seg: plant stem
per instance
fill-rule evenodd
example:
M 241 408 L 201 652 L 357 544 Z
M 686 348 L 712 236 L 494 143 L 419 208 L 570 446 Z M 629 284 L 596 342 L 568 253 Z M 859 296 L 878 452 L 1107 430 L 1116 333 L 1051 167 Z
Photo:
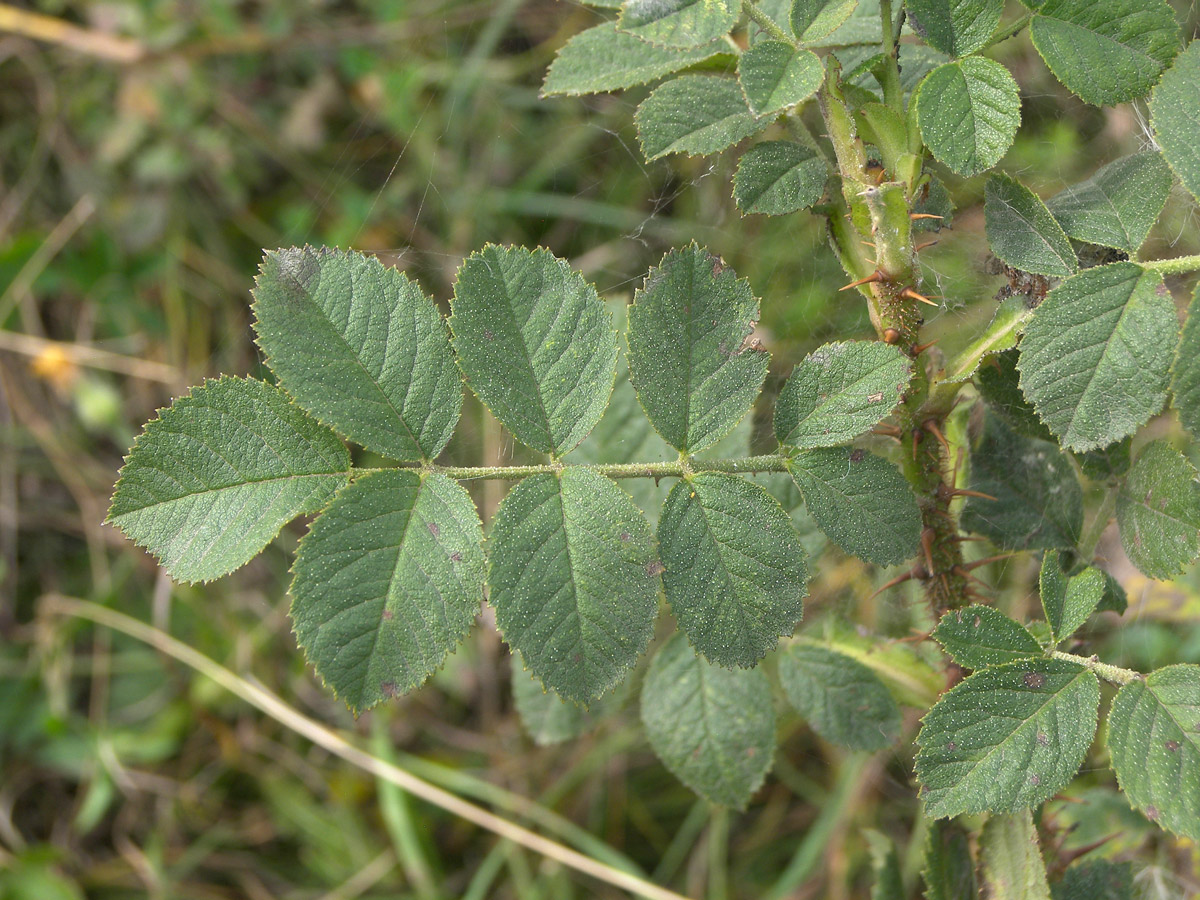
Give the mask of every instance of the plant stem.
M 1136 671 L 1100 662 L 1096 657 L 1086 657 L 1055 650 L 1049 654 L 1053 658 L 1074 663 L 1091 670 L 1099 677 L 1114 684 L 1125 685 L 1143 678 L 1142 674 Z
M 162 631 L 121 613 L 96 604 L 58 595 L 47 595 L 42 599 L 41 611 L 85 619 L 126 634 L 151 646 L 195 670 L 291 730 L 332 754 L 376 777 L 384 780 L 433 805 L 556 862 L 609 884 L 651 900 L 688 900 L 681 895 L 652 883 L 643 878 L 599 862 L 475 805 L 367 752 L 318 722 L 303 715 L 272 692 L 239 676 L 208 657 Z
M 1158 272 L 1164 275 L 1170 275 L 1183 274 L 1200 271 L 1200 254 L 1138 263 L 1144 269 Z
M 763 472 L 785 472 L 788 457 L 780 453 L 756 456 L 713 460 L 682 459 L 677 461 L 615 464 L 570 464 L 559 462 L 529 465 L 461 467 L 409 462 L 400 464 L 398 468 L 417 468 L 425 472 L 442 474 L 455 480 L 518 480 L 532 475 L 557 473 L 572 467 L 588 468 L 611 479 L 681 477 L 698 472 L 719 472 L 745 474 L 757 474 Z M 364 468 L 352 470 L 354 477 L 385 470 L 384 468 Z
M 1007 25 L 1000 25 L 997 30 L 981 49 L 985 49 L 1014 37 L 1028 25 L 1032 18 L 1033 14 L 1028 12 Z
M 902 116 L 904 115 L 903 88 L 900 79 L 897 50 L 895 39 L 892 0 L 880 0 L 880 11 L 882 42 L 882 49 L 885 59 L 881 85 L 883 89 L 885 103 Z
M 774 20 L 760 9 L 750 0 L 742 0 L 742 12 L 748 19 L 756 24 L 775 39 L 796 46 L 796 41 L 781 28 Z

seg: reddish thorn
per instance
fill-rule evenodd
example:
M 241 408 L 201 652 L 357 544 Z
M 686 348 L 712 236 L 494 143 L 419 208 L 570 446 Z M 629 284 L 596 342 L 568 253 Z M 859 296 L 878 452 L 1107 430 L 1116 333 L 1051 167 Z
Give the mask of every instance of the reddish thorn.
M 928 527 L 922 530 L 920 537 L 920 542 L 923 549 L 928 570 L 934 572 L 935 566 L 932 557 L 932 547 L 933 541 L 936 535 L 933 529 Z
M 916 254 L 939 243 L 938 239 L 934 239 L 914 247 L 913 250 Z
M 967 563 L 960 565 L 966 572 L 970 572 L 985 565 L 996 562 L 1016 556 L 1016 553 L 1006 553 Z
M 934 436 L 948 453 L 950 453 L 950 445 L 934 421 L 931 419 L 923 422 L 923 427 Z
M 860 239 L 860 243 L 861 243 L 874 249 L 876 249 L 876 243 L 874 242 Z
M 915 578 L 921 577 L 919 570 L 914 568 L 890 580 L 875 591 L 868 599 L 872 599 L 885 591 L 904 583 Z
M 865 284 L 879 282 L 883 280 L 883 275 L 876 269 L 872 274 L 860 279 L 858 279 L 840 288 L 839 291 L 843 291 L 858 287 Z
M 971 490 L 954 488 L 951 492 L 954 497 L 964 496 L 965 497 L 975 497 L 998 502 L 998 498 L 982 492 Z
M 923 344 L 914 346 L 912 349 L 913 355 L 918 355 L 931 347 L 935 346 L 937 343 L 937 339 Z
M 914 220 L 923 219 L 936 219 L 940 220 L 944 218 L 943 216 L 925 213 L 910 213 L 910 219 Z
M 899 296 L 909 298 L 934 307 L 938 307 L 937 303 L 925 296 L 917 292 L 910 287 L 906 287 L 901 291 Z

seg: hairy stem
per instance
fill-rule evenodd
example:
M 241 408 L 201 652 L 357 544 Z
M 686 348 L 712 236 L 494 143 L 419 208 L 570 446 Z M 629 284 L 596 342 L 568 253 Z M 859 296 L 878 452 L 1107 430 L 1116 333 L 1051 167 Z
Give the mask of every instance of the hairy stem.
M 1142 674 L 1136 671 L 1101 662 L 1095 657 L 1085 657 L 1056 650 L 1049 653 L 1052 658 L 1075 663 L 1091 670 L 1099 677 L 1114 684 L 1124 685 L 1143 678 Z
M 761 10 L 750 0 L 742 0 L 742 11 L 745 16 L 761 28 L 773 38 L 795 46 L 797 42 L 789 35 L 769 16 Z
M 1033 13 L 1026 13 L 1007 25 L 1000 25 L 981 50 L 985 49 L 1007 40 L 1017 35 L 1029 24 L 1033 17 Z
M 666 462 L 626 463 L 620 464 L 572 464 L 557 462 L 529 465 L 461 467 L 412 462 L 400 463 L 398 468 L 416 468 L 426 472 L 442 474 L 459 481 L 478 480 L 516 480 L 538 474 L 555 473 L 574 466 L 591 469 L 604 476 L 613 479 L 678 477 L 706 471 L 745 474 L 755 474 L 763 472 L 785 472 L 788 457 L 780 453 L 757 456 L 709 460 L 689 458 Z M 379 468 L 353 469 L 353 476 L 384 470 Z
M 1200 254 L 1138 263 L 1142 268 L 1158 272 L 1164 275 L 1186 274 L 1200 270 Z

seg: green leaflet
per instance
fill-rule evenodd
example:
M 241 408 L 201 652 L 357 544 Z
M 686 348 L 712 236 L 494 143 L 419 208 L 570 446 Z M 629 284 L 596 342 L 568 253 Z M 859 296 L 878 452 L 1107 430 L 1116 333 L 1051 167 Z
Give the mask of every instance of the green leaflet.
M 816 151 L 790 141 L 766 141 L 755 145 L 740 157 L 734 181 L 733 195 L 739 209 L 745 214 L 783 215 L 807 208 L 819 202 L 823 195 L 828 172 L 827 163 Z
M 870 900 L 905 900 L 907 894 L 904 889 L 901 868 L 896 846 L 892 840 L 880 832 L 873 829 L 864 829 L 863 834 L 867 840 L 871 858 L 872 877 L 872 887 Z
M 994 254 L 1014 268 L 1029 272 L 1052 276 L 1068 276 L 1077 271 L 1078 267 L 1074 251 L 1066 234 L 1037 195 L 1014 179 L 1003 173 L 990 176 L 986 186 L 985 219 L 988 242 Z
M 648 524 L 630 498 L 611 481 L 585 467 L 567 467 L 559 475 L 541 474 L 526 478 L 509 492 L 494 518 L 489 539 L 490 552 L 488 584 L 498 626 L 509 645 L 521 653 L 532 672 L 562 696 L 585 704 L 619 683 L 649 642 L 658 607 L 659 575 L 662 569 Z
M 1196 841 L 1200 841 L 1200 665 L 1173 665 L 1158 670 L 1121 688 L 1113 702 L 1108 719 L 1108 740 L 1111 762 L 1121 788 L 1131 805 L 1160 826 Z
M 718 258 L 694 243 L 686 247 L 668 252 L 658 266 L 651 269 L 628 314 L 629 372 L 640 401 L 656 430 L 675 448 L 690 454 L 710 446 L 734 428 L 750 408 L 762 387 L 770 355 L 745 342 L 758 322 L 759 306 L 746 280 L 742 280 Z
M 779 396 L 775 410 L 774 431 L 781 444 L 802 450 L 836 446 L 851 441 L 877 424 L 895 408 L 907 387 L 912 374 L 911 360 L 897 348 L 878 341 L 856 341 L 825 344 L 812 352 L 794 369 Z
M 1200 79 L 1200 43 L 1193 41 L 1177 58 L 1153 92 L 1150 102 L 1151 123 L 1156 140 L 1166 160 L 1192 195 L 1200 202 L 1200 99 L 1195 88 Z
M 1126 474 L 1131 464 L 1132 435 L 1123 440 L 1099 449 L 1074 455 L 1082 471 L 1087 478 L 1094 481 L 1111 481 Z
M 602 415 L 614 384 L 618 337 L 608 312 L 592 286 L 548 251 L 489 245 L 465 259 L 457 274 L 450 324 L 460 367 L 471 388 L 518 440 L 537 451 L 562 455 L 581 442 Z
M 1118 492 L 1116 512 L 1123 547 L 1132 562 L 1147 576 L 1158 579 L 1169 579 L 1178 574 L 1200 554 L 1200 487 L 1196 470 L 1186 458 L 1163 440 L 1155 440 L 1142 450 Z
M 1049 200 L 1046 205 L 1067 234 L 1078 240 L 1135 253 L 1145 240 L 1165 204 L 1172 185 L 1171 172 L 1161 155 L 1151 150 L 1118 159 L 1098 170 L 1091 178 L 1067 188 Z
M 512 688 L 514 704 L 525 730 L 538 746 L 548 746 L 573 739 L 584 733 L 590 723 L 589 712 L 572 701 L 562 699 L 552 690 L 546 689 L 538 679 L 525 670 L 519 654 L 510 656 Z
M 1017 366 L 1019 351 L 1014 348 L 994 355 L 980 366 L 975 378 L 981 394 L 992 412 L 1019 435 L 1053 442 L 1054 436 L 1039 418 L 1020 390 Z M 1019 301 L 1023 307 L 1025 302 Z
M 801 43 L 809 43 L 819 41 L 833 33 L 854 13 L 859 0 L 791 0 L 790 16 L 779 17 L 786 20 L 792 34 L 797 35 Z M 876 19 L 878 22 L 878 10 L 876 10 Z
M 298 643 L 326 685 L 356 713 L 420 686 L 439 666 L 469 630 L 482 604 L 485 565 L 480 521 L 473 502 L 462 486 L 443 475 L 395 469 L 365 474 L 343 489 L 302 538 L 293 568 L 291 617 Z
M 1011 145 L 1020 122 L 1020 99 L 1016 82 L 1003 66 L 991 60 L 978 57 L 968 57 L 936 67 L 921 83 L 916 100 L 918 121 L 924 141 L 936 158 L 959 175 L 968 176 L 983 172 L 998 163 Z
M 999 23 L 1004 5 L 1003 0 L 906 0 L 910 23 L 926 42 L 938 50 L 955 57 L 963 57 L 983 47 L 991 37 Z
M 1178 411 L 1181 424 L 1194 436 L 1200 436 L 1200 284 L 1198 284 L 1190 302 L 1181 338 L 1175 355 L 1171 385 L 1173 404 Z
M 1163 0 L 1047 0 L 1039 5 L 1030 27 L 1032 41 L 1045 62 L 1061 83 L 1087 103 L 1095 105 L 1110 105 L 1135 99 L 1146 94 L 1178 51 L 1180 32 L 1170 6 Z
M 851 657 L 826 647 L 807 643 L 798 643 L 787 647 L 778 659 L 778 672 L 781 686 L 790 704 L 800 713 L 816 732 L 831 743 L 857 750 L 873 751 L 882 749 L 895 742 L 901 723 L 900 710 L 892 696 L 871 669 Z
M 1131 900 L 1134 896 L 1132 865 L 1128 862 L 1117 863 L 1104 859 L 1089 859 L 1070 866 L 1061 880 L 1051 886 L 1053 900 Z
M 1081 271 L 1052 290 L 1026 323 L 1019 364 L 1022 389 L 1043 420 L 1066 448 L 1083 451 L 1104 447 L 1132 433 L 1161 410 L 1166 398 L 1170 366 L 1179 329 L 1174 305 L 1159 273 L 1144 270 L 1132 263 L 1117 263 Z
M 910 558 L 916 551 L 921 529 L 920 513 L 910 487 L 898 469 L 885 459 L 858 448 L 838 447 L 799 453 L 788 462 L 788 470 L 804 498 L 807 509 L 827 536 L 847 552 L 878 565 L 896 564 Z
M 169 575 L 177 581 L 207 581 L 229 573 L 254 557 L 297 515 L 318 512 L 346 481 L 351 458 L 338 437 L 289 400 L 281 389 L 257 380 L 228 377 L 203 383 L 151 420 L 136 440 L 120 474 L 106 521 L 155 555 Z
M 1004 813 L 1036 806 L 1066 786 L 1079 767 L 1095 733 L 1100 695 L 1097 677 L 1084 667 L 1060 660 L 1043 658 L 1024 660 L 981 669 L 946 693 L 922 720 L 916 766 L 927 815 L 938 818 L 985 811 Z
M 256 338 L 280 384 L 311 414 L 361 446 L 397 460 L 432 459 L 445 447 L 457 424 L 462 404 L 461 379 L 454 365 L 443 320 L 435 304 L 398 270 L 382 266 L 379 260 L 356 253 L 307 247 L 276 250 L 266 253 L 253 289 Z
M 997 499 L 970 497 L 964 507 L 961 520 L 963 528 L 986 536 L 1003 548 L 1028 550 L 1074 547 L 1082 532 L 1083 512 L 1082 489 L 1067 458 L 1052 443 L 1018 436 L 1000 421 L 990 417 L 985 425 L 983 437 L 972 452 L 969 488 Z
M 962 827 L 950 821 L 934 821 L 929 824 L 925 842 L 922 875 L 925 885 L 925 900 L 979 900 L 974 866 L 966 833 Z
M 1039 582 L 1041 603 L 1055 643 L 1063 641 L 1076 631 L 1096 609 L 1104 595 L 1106 586 L 1105 574 L 1097 569 L 1088 567 L 1078 574 L 1069 578 L 1062 569 L 1058 550 L 1052 550 L 1045 553 L 1042 563 Z
M 796 48 L 784 41 L 758 41 L 741 55 L 738 62 L 738 78 L 750 110 L 757 116 L 776 114 L 801 103 L 813 96 L 823 81 L 824 70 L 819 58 L 812 51 Z
M 770 685 L 761 669 L 726 669 L 709 663 L 695 654 L 681 635 L 676 634 L 661 648 L 649 667 L 641 693 L 641 715 L 651 747 L 670 771 L 686 785 L 712 803 L 743 809 L 771 767 L 775 743 L 775 717 Z
M 765 489 L 737 476 L 720 473 L 702 473 L 674 485 L 662 509 L 657 532 L 664 571 L 662 577 L 664 589 L 680 627 L 695 648 L 711 661 L 724 666 L 752 667 L 775 646 L 779 637 L 790 635 L 802 615 L 808 575 L 803 547 L 788 515 Z
M 1037 832 L 1029 809 L 1014 814 L 991 816 L 985 824 L 980 836 L 981 873 L 983 895 L 992 900 L 1051 900 L 1045 864 L 1041 854 Z
M 1031 314 L 1026 296 L 1014 295 L 1004 298 L 997 308 L 991 322 L 985 330 L 962 350 L 947 366 L 944 380 L 953 383 L 963 382 L 975 375 L 989 357 L 996 357 L 997 363 L 1003 363 L 999 358 L 1004 352 L 1015 348 L 1025 322 Z M 1021 396 L 1014 380 L 1012 389 L 1017 391 L 1017 396 Z
M 737 82 L 722 76 L 684 75 L 660 85 L 640 105 L 635 115 L 640 145 L 647 160 L 653 160 L 672 153 L 682 153 L 693 156 L 717 153 L 756 133 L 770 124 L 770 118 L 755 119 Z
M 559 50 L 547 73 L 541 92 L 542 96 L 589 94 L 619 90 L 643 84 L 707 59 L 723 51 L 719 44 L 682 49 L 660 47 L 618 30 L 615 22 L 607 22 L 576 34 Z
M 667 47 L 693 47 L 713 42 L 728 34 L 737 23 L 740 13 L 740 4 L 735 0 L 625 0 L 618 21 L 619 28 L 649 42 Z
M 931 635 L 958 664 L 968 669 L 977 669 L 1039 656 L 1043 653 L 1042 647 L 1027 629 L 995 608 L 976 605 L 946 612 Z

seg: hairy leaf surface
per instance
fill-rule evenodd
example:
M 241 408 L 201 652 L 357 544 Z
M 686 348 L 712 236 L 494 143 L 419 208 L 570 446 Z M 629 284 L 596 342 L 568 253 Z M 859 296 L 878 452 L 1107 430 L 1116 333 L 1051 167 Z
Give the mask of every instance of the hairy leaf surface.
M 1153 93 L 1150 102 L 1151 123 L 1156 140 L 1166 160 L 1192 195 L 1200 202 L 1200 101 L 1196 87 L 1200 80 L 1200 42 L 1193 40 L 1163 77 Z
M 136 440 L 119 477 L 107 520 L 137 544 L 152 552 L 170 576 L 179 581 L 206 581 L 225 575 L 255 557 L 296 515 L 318 512 L 346 482 L 351 458 L 338 437 L 293 403 L 281 389 L 258 380 L 229 377 L 205 382 L 151 420 Z
M 459 364 L 471 388 L 520 442 L 543 453 L 562 454 L 576 446 L 598 422 L 609 399 L 614 382 L 618 338 L 611 317 L 593 287 L 565 263 L 547 251 L 489 245 L 465 259 L 457 274 L 450 323 Z
M 1039 580 L 1041 604 L 1055 641 L 1060 642 L 1075 632 L 1097 608 L 1105 592 L 1106 582 L 1104 575 L 1100 570 L 1089 567 L 1071 578 L 1062 570 L 1059 551 L 1053 550 L 1044 553 Z
M 562 696 L 585 704 L 619 683 L 649 642 L 657 606 L 661 567 L 648 524 L 630 498 L 616 484 L 586 467 L 568 467 L 559 474 L 532 475 L 510 490 L 495 516 L 490 536 L 489 588 L 498 626 L 509 645 L 520 653 L 533 673 Z
M 1053 289 L 1026 324 L 1019 362 L 1022 389 L 1048 427 L 1067 448 L 1078 451 L 1097 449 L 1126 437 L 1160 411 L 1166 399 L 1170 367 L 1179 329 L 1174 305 L 1160 275 L 1131 263 L 1117 263 L 1082 271 Z
M 461 379 L 454 365 L 445 325 L 435 304 L 402 273 L 360 253 L 305 247 L 278 250 L 266 253 L 253 289 L 256 337 L 281 385 L 311 414 L 358 444 L 393 459 L 413 461 L 436 456 L 450 439 L 459 418 L 462 401 Z
M 776 114 L 801 103 L 813 96 L 822 83 L 825 74 L 820 60 L 812 51 L 796 48 L 786 42 L 770 40 L 755 43 L 742 54 L 738 62 L 738 78 L 750 109 L 757 116 Z
M 968 176 L 983 172 L 999 162 L 1013 142 L 1020 120 L 1020 98 L 1016 82 L 1001 64 L 981 57 L 969 57 L 936 67 L 922 82 L 917 97 L 917 117 L 924 141 L 936 158 L 959 175 Z
M 1135 896 L 1132 867 L 1130 862 L 1116 863 L 1106 859 L 1087 859 L 1069 866 L 1062 879 L 1051 886 L 1053 900 L 1129 900 Z
M 803 547 L 788 515 L 765 489 L 737 476 L 710 472 L 677 483 L 664 504 L 657 531 L 664 571 L 662 578 L 666 596 L 683 632 L 706 658 L 719 665 L 751 667 L 776 645 L 779 637 L 790 635 L 802 615 L 808 575 Z
M 1167 580 L 1177 575 L 1200 554 L 1200 485 L 1195 467 L 1180 453 L 1163 440 L 1156 440 L 1147 445 L 1139 455 L 1118 493 L 1116 512 L 1122 543 L 1131 561 L 1148 577 Z
M 618 22 L 619 28 L 651 43 L 669 47 L 693 47 L 713 42 L 728 34 L 736 24 L 740 13 L 740 4 L 735 0 L 624 0 Z
M 366 474 L 340 492 L 300 543 L 293 570 L 291 615 L 297 641 L 323 681 L 357 713 L 419 686 L 438 668 L 471 627 L 482 603 L 485 567 L 481 526 L 474 504 L 464 488 L 444 475 L 396 469 Z
M 785 24 L 790 24 L 790 30 L 803 44 L 819 41 L 836 31 L 855 11 L 859 0 L 784 0 L 791 5 L 790 16 L 779 18 L 788 20 Z
M 1023 271 L 1052 276 L 1072 275 L 1078 268 L 1076 257 L 1067 235 L 1038 196 L 1019 182 L 1004 173 L 990 176 L 986 186 L 985 219 L 988 242 L 994 254 L 1008 264 Z
M 688 787 L 713 803 L 743 809 L 771 767 L 775 743 L 775 717 L 769 682 L 761 669 L 727 669 L 710 663 L 699 657 L 678 633 L 663 646 L 650 665 L 641 694 L 641 716 L 650 743 L 659 759 Z
M 734 181 L 734 198 L 740 210 L 745 214 L 783 215 L 813 206 L 822 198 L 828 173 L 827 163 L 815 150 L 790 141 L 765 141 L 754 146 L 740 157 Z
M 1194 291 L 1188 310 L 1181 338 L 1176 352 L 1172 374 L 1172 386 L 1173 404 L 1178 411 L 1181 424 L 1195 437 L 1200 437 L 1200 283 Z
M 1112 763 L 1121 788 L 1132 805 L 1157 824 L 1194 841 L 1200 841 L 1200 665 L 1173 665 L 1151 673 L 1143 680 L 1134 681 L 1122 687 L 1114 701 L 1108 719 L 1108 744 Z
M 1015 814 L 991 816 L 985 824 L 980 836 L 981 873 L 984 895 L 991 900 L 1051 900 L 1045 864 L 1040 849 L 1037 831 L 1030 811 L 1023 810 Z
M 788 700 L 818 734 L 830 742 L 853 749 L 871 751 L 883 749 L 895 741 L 901 722 L 900 710 L 892 696 L 871 669 L 851 657 L 826 647 L 808 643 L 790 645 L 779 657 L 778 668 L 780 683 Z
M 993 607 L 976 605 L 946 612 L 931 635 L 959 665 L 972 670 L 986 667 L 1039 656 L 1043 653 L 1041 646 L 1025 627 Z
M 1023 436 L 1053 442 L 1055 437 L 1038 417 L 1034 408 L 1026 399 L 1020 388 L 1019 382 L 1020 374 L 1017 367 L 1020 352 L 1014 348 L 993 355 L 981 365 L 975 377 L 980 393 L 993 413 L 1014 431 Z
M 985 811 L 1002 813 L 1036 806 L 1065 787 L 1077 771 L 1095 733 L 1100 695 L 1097 677 L 1080 665 L 1041 657 L 981 669 L 946 693 L 922 720 L 916 766 L 928 815 L 938 818 Z
M 928 44 L 945 53 L 955 57 L 962 57 L 983 47 L 998 26 L 1004 5 L 1003 0 L 906 0 L 906 5 L 914 28 Z
M 925 885 L 925 900 L 979 900 L 974 866 L 965 830 L 952 821 L 935 821 L 929 823 L 925 844 L 922 875 Z
M 656 88 L 638 108 L 635 118 L 641 148 L 648 161 L 673 153 L 683 153 L 689 156 L 706 155 L 719 152 L 758 132 L 770 124 L 770 118 L 757 119 L 751 111 L 737 82 L 731 78 L 701 75 L 682 75 Z
M 1147 93 L 1176 54 L 1179 43 L 1179 29 L 1170 6 L 1163 0 L 1045 0 L 1038 7 L 1030 28 L 1033 43 L 1047 65 L 1061 83 L 1087 103 L 1095 105 L 1110 105 L 1135 99 Z
M 901 398 L 912 375 L 911 360 L 897 348 L 878 341 L 856 341 L 825 344 L 812 352 L 793 370 L 777 401 L 774 423 L 776 435 L 781 444 L 800 449 L 830 447 L 849 442 L 877 424 L 893 410 Z
M 1067 188 L 1049 200 L 1046 205 L 1068 235 L 1078 240 L 1135 253 L 1145 240 L 1165 204 L 1172 185 L 1171 171 L 1158 152 L 1145 151 L 1118 159 L 1098 170 L 1091 178 Z
M 552 690 L 544 687 L 540 681 L 526 670 L 519 654 L 512 654 L 511 658 L 511 678 L 514 706 L 527 733 L 538 746 L 546 746 L 564 742 L 580 736 L 585 732 L 589 723 L 589 712 L 571 700 L 565 700 Z
M 729 432 L 749 410 L 762 387 L 770 355 L 745 343 L 758 321 L 759 305 L 746 280 L 740 280 L 720 259 L 695 244 L 668 252 L 659 265 L 650 271 L 629 312 L 629 372 L 639 399 L 656 429 L 673 447 L 693 453 L 710 446 Z
M 588 94 L 620 90 L 649 82 L 709 58 L 723 50 L 720 46 L 713 44 L 689 48 L 667 48 L 654 45 L 619 30 L 614 22 L 607 22 L 588 29 L 572 37 L 559 51 L 548 71 L 541 92 L 543 96 Z
M 807 509 L 827 536 L 847 552 L 879 565 L 895 564 L 910 558 L 916 551 L 921 528 L 920 513 L 911 489 L 899 470 L 886 460 L 861 449 L 840 447 L 799 453 L 788 462 L 788 470 L 804 498 Z

